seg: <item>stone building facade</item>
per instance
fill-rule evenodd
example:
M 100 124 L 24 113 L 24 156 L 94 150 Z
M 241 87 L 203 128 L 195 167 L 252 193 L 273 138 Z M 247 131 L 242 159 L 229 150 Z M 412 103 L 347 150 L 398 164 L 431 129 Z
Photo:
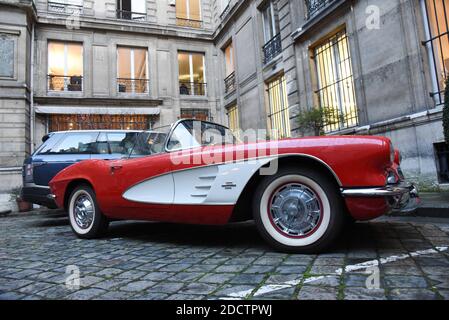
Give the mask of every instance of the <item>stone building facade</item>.
M 0 0 L 0 158 L 0 192 L 20 184 L 20 164 L 36 147 L 45 133 L 55 130 L 103 128 L 145 129 L 168 124 L 181 117 L 208 119 L 228 125 L 233 129 L 278 129 L 273 138 L 303 135 L 296 121 L 297 113 L 314 108 L 330 109 L 334 120 L 325 128 L 326 134 L 376 134 L 389 136 L 404 155 L 404 172 L 428 187 L 440 186 L 449 181 L 448 150 L 444 144 L 441 124 L 443 80 L 449 61 L 449 47 L 447 33 L 449 2 L 444 0 L 102 0 Z

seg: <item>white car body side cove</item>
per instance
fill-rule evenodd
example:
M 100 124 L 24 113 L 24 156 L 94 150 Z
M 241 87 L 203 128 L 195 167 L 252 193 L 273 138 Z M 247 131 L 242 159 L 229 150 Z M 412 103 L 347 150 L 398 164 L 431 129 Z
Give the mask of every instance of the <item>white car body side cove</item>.
M 186 205 L 190 204 L 203 205 L 235 205 L 243 190 L 250 179 L 260 168 L 277 157 L 267 157 L 265 158 L 257 159 L 199 167 L 174 172 L 146 180 L 128 189 L 122 196 L 126 199 L 132 201 L 155 204 L 169 204 Z

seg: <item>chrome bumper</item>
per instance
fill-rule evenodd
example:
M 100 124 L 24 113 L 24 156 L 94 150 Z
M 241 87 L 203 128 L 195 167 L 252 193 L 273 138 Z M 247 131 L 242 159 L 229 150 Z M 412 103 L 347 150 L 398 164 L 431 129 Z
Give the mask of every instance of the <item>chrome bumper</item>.
M 416 210 L 421 202 L 419 196 L 417 188 L 411 183 L 404 182 L 397 185 L 388 185 L 384 187 L 374 188 L 345 189 L 341 190 L 343 196 L 345 197 L 372 198 L 385 197 L 389 204 L 392 212 L 410 213 Z

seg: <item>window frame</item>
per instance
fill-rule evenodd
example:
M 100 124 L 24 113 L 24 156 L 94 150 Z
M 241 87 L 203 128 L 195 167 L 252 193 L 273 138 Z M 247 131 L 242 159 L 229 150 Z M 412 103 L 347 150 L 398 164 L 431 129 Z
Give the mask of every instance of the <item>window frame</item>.
M 149 73 L 148 56 L 149 56 L 147 47 L 125 46 L 117 45 L 116 50 L 116 89 L 118 94 L 123 95 L 150 95 L 150 83 L 149 81 L 150 77 Z M 130 73 L 133 77 L 126 80 L 132 80 L 130 81 L 141 80 L 145 80 L 145 92 L 135 92 L 135 85 L 131 85 L 132 92 L 120 92 L 119 87 L 119 79 L 127 79 L 119 77 L 119 48 L 126 49 L 130 49 Z M 145 65 L 146 79 L 135 78 L 135 70 L 134 49 L 145 50 Z
M 444 76 L 449 78 L 449 71 L 446 67 L 449 69 L 449 65 L 445 66 L 444 59 L 444 53 L 442 48 L 438 48 L 438 44 L 434 45 L 433 41 L 439 41 L 441 47 L 441 38 L 449 36 L 449 19 L 448 15 L 449 9 L 449 5 L 447 6 L 447 10 L 444 14 L 446 27 L 447 31 L 442 33 L 439 29 L 440 25 L 437 18 L 437 24 L 438 34 L 433 34 L 432 30 L 427 1 L 432 1 L 430 0 L 420 0 L 421 11 L 423 16 L 425 39 L 422 43 L 427 52 L 430 71 L 431 83 L 431 90 L 430 94 L 436 106 L 444 104 L 444 85 L 440 87 L 438 71 L 443 70 Z M 442 61 L 437 61 L 437 57 L 441 54 Z M 446 60 L 449 60 L 449 53 L 448 51 Z M 446 8 L 443 0 L 443 6 Z M 435 7 L 435 1 L 433 0 Z M 435 52 L 439 50 L 441 52 Z
M 206 70 L 205 53 L 188 51 L 179 50 L 177 58 L 178 58 L 178 88 L 179 88 L 182 82 L 180 79 L 181 73 L 180 75 L 179 60 L 179 55 L 182 54 L 187 54 L 189 58 L 189 80 L 190 85 L 193 85 L 192 90 L 192 92 L 188 94 L 181 94 L 179 89 L 178 91 L 179 95 L 184 97 L 193 96 L 202 97 L 206 97 L 208 94 L 207 85 Z M 195 82 L 194 80 L 194 76 L 193 69 L 194 71 L 193 62 L 193 55 L 200 55 L 202 56 L 203 78 L 203 82 Z M 200 84 L 204 86 L 204 93 L 203 95 L 195 93 L 195 88 L 194 83 Z
M 267 118 L 268 126 L 270 130 L 269 135 L 272 139 L 272 130 L 277 130 L 274 139 L 280 139 L 287 138 L 291 137 L 291 130 L 289 110 L 288 97 L 286 89 L 286 79 L 284 73 L 269 80 L 266 84 L 266 91 L 268 99 L 268 103 Z M 270 91 L 278 87 L 279 85 L 279 93 L 282 95 L 271 95 Z M 273 106 L 274 101 L 283 105 L 280 108 Z M 276 128 L 275 126 L 280 125 L 278 124 L 282 124 L 280 128 Z M 275 116 L 279 117 L 276 121 Z M 278 122 L 277 124 L 274 122 Z
M 342 99 L 343 83 L 346 80 L 350 81 L 352 85 L 352 98 L 354 105 L 354 116 L 324 128 L 325 133 L 329 133 L 336 132 L 359 126 L 359 111 L 357 101 L 356 89 L 355 85 L 351 50 L 349 38 L 345 24 L 327 36 L 321 41 L 310 47 L 311 57 L 315 74 L 313 75 L 314 85 L 317 88 L 314 91 L 315 98 L 320 108 L 326 107 L 321 95 L 323 91 L 336 86 L 336 92 L 338 103 L 336 110 L 338 118 L 341 115 L 347 115 L 349 110 L 344 106 L 346 99 Z M 346 40 L 347 59 L 349 64 L 348 69 L 350 75 L 342 78 L 339 64 L 342 62 L 340 49 L 339 45 L 342 40 Z M 317 61 L 320 55 L 324 55 L 326 50 L 330 50 L 331 58 L 336 63 L 331 62 L 329 67 L 324 61 L 325 58 L 323 56 L 323 66 Z M 333 82 L 331 83 L 322 84 L 321 74 L 329 72 L 332 68 Z M 327 47 L 326 48 L 317 53 L 317 49 Z M 352 120 L 356 123 L 349 124 Z M 323 70 L 319 68 L 325 66 Z M 338 77 L 334 77 L 337 73 Z M 341 39 L 338 37 L 344 37 Z
M 75 94 L 84 92 L 84 68 L 85 70 L 84 43 L 82 42 L 73 41 L 55 40 L 48 40 L 47 43 L 47 92 L 61 92 Z M 54 90 L 50 89 L 48 76 L 63 77 L 73 77 L 68 75 L 67 76 L 68 70 L 68 44 L 76 44 L 80 45 L 81 49 L 81 68 L 82 74 L 80 75 L 81 79 L 81 90 L 76 91 L 72 91 L 68 90 L 64 80 L 64 90 Z M 64 75 L 50 75 L 50 50 L 49 48 L 51 43 L 58 43 L 64 45 Z

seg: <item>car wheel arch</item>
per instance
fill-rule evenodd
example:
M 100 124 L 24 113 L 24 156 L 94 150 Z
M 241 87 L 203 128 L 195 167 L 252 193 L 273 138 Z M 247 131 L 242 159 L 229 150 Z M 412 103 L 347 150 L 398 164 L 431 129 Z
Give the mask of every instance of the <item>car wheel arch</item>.
M 92 183 L 88 180 L 84 178 L 73 179 L 67 186 L 64 195 L 64 209 L 67 210 L 70 196 L 73 191 L 76 188 L 81 185 L 87 185 L 93 189 L 95 193 L 95 189 Z
M 335 188 L 340 188 L 341 184 L 335 172 L 325 163 L 319 159 L 305 155 L 289 155 L 285 156 L 281 156 L 277 159 L 275 159 L 264 165 L 263 167 L 268 167 L 274 161 L 279 161 L 278 166 L 302 167 L 306 167 L 314 169 L 326 174 L 335 184 Z M 238 222 L 252 220 L 252 208 L 251 206 L 253 193 L 251 192 L 263 178 L 259 171 L 258 169 L 248 181 L 239 197 L 237 201 L 229 222 Z

